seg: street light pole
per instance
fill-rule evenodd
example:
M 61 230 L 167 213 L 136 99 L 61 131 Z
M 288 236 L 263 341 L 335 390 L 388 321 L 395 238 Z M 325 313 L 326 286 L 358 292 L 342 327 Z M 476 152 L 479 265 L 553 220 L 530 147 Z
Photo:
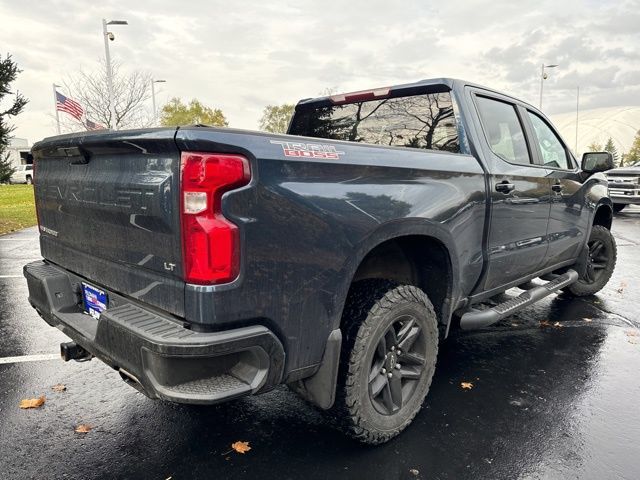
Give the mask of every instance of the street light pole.
M 576 123 L 575 144 L 575 153 L 577 157 L 578 155 L 578 139 L 579 117 L 579 106 L 580 92 L 580 88 L 581 87 L 577 86 L 576 108 Z
M 155 83 L 166 83 L 166 80 L 157 80 L 151 79 L 152 101 L 153 121 L 154 125 L 155 125 L 157 117 L 156 100 L 155 93 Z
M 544 81 L 547 77 L 546 73 L 545 72 L 545 68 L 554 68 L 558 66 L 557 64 L 546 65 L 543 63 L 541 67 L 540 86 L 540 90 L 539 107 L 540 111 L 542 109 L 543 91 Z
M 102 19 L 103 31 L 103 37 L 105 49 L 106 72 L 107 80 L 107 85 L 109 106 L 111 121 L 109 122 L 112 129 L 117 129 L 115 104 L 113 88 L 112 70 L 112 66 L 109 47 L 109 41 L 113 41 L 115 38 L 112 32 L 107 31 L 107 25 L 127 25 L 128 21 L 118 20 L 114 20 L 107 22 L 106 19 Z

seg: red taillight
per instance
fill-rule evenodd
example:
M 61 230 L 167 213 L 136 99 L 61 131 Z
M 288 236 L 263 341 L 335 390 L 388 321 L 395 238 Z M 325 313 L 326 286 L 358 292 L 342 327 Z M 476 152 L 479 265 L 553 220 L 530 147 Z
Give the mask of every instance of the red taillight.
M 342 104 L 352 102 L 376 100 L 377 99 L 383 99 L 388 97 L 391 89 L 387 87 L 371 90 L 361 91 L 343 94 L 334 95 L 329 97 L 332 103 L 337 104 Z
M 224 192 L 246 185 L 250 179 L 250 169 L 248 159 L 238 155 L 216 154 L 192 152 L 183 152 L 181 156 L 181 216 L 184 278 L 186 282 L 198 284 L 212 284 L 228 282 L 236 278 L 239 272 L 239 238 L 238 227 L 223 216 L 221 209 L 221 197 Z

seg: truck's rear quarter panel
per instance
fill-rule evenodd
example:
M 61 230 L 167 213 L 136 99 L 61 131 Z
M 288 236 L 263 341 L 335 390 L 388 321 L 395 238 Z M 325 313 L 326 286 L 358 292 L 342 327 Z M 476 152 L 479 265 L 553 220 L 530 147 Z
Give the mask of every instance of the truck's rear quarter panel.
M 471 156 L 403 148 L 390 148 L 306 138 L 212 129 L 180 129 L 176 138 L 180 150 L 233 152 L 245 154 L 253 162 L 252 183 L 244 189 L 225 195 L 224 214 L 240 226 L 243 240 L 241 277 L 232 285 L 213 287 L 186 286 L 186 317 L 223 328 L 253 315 L 279 334 L 287 352 L 287 371 L 320 362 L 327 334 L 339 324 L 341 309 L 352 275 L 365 254 L 385 237 L 426 231 L 437 232 L 447 243 L 453 260 L 460 265 L 456 282 L 461 291 L 470 291 L 479 276 L 482 266 L 482 239 L 485 217 L 485 188 L 483 172 L 476 159 Z M 292 141 L 335 146 L 342 154 L 333 160 L 286 157 L 279 142 Z

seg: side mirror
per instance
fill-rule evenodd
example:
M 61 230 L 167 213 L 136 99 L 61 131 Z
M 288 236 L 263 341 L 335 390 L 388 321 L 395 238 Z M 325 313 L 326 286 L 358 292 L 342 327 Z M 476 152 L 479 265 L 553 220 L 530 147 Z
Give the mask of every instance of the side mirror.
M 603 172 L 615 168 L 612 154 L 608 152 L 587 152 L 583 154 L 581 165 L 582 171 L 590 174 L 598 172 Z

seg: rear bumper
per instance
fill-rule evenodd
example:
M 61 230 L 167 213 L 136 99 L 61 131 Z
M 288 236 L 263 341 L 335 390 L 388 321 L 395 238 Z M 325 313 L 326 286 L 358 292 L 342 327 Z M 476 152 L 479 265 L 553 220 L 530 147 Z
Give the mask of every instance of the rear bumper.
M 281 382 L 285 355 L 281 343 L 270 330 L 262 326 L 252 326 L 218 332 L 194 332 L 173 318 L 163 315 L 129 299 L 108 291 L 109 307 L 97 320 L 82 311 L 81 284 L 84 279 L 50 263 L 39 261 L 25 265 L 24 270 L 29 290 L 29 301 L 47 323 L 58 328 L 86 350 L 120 372 L 126 381 L 150 397 L 183 403 L 210 404 L 265 391 Z

